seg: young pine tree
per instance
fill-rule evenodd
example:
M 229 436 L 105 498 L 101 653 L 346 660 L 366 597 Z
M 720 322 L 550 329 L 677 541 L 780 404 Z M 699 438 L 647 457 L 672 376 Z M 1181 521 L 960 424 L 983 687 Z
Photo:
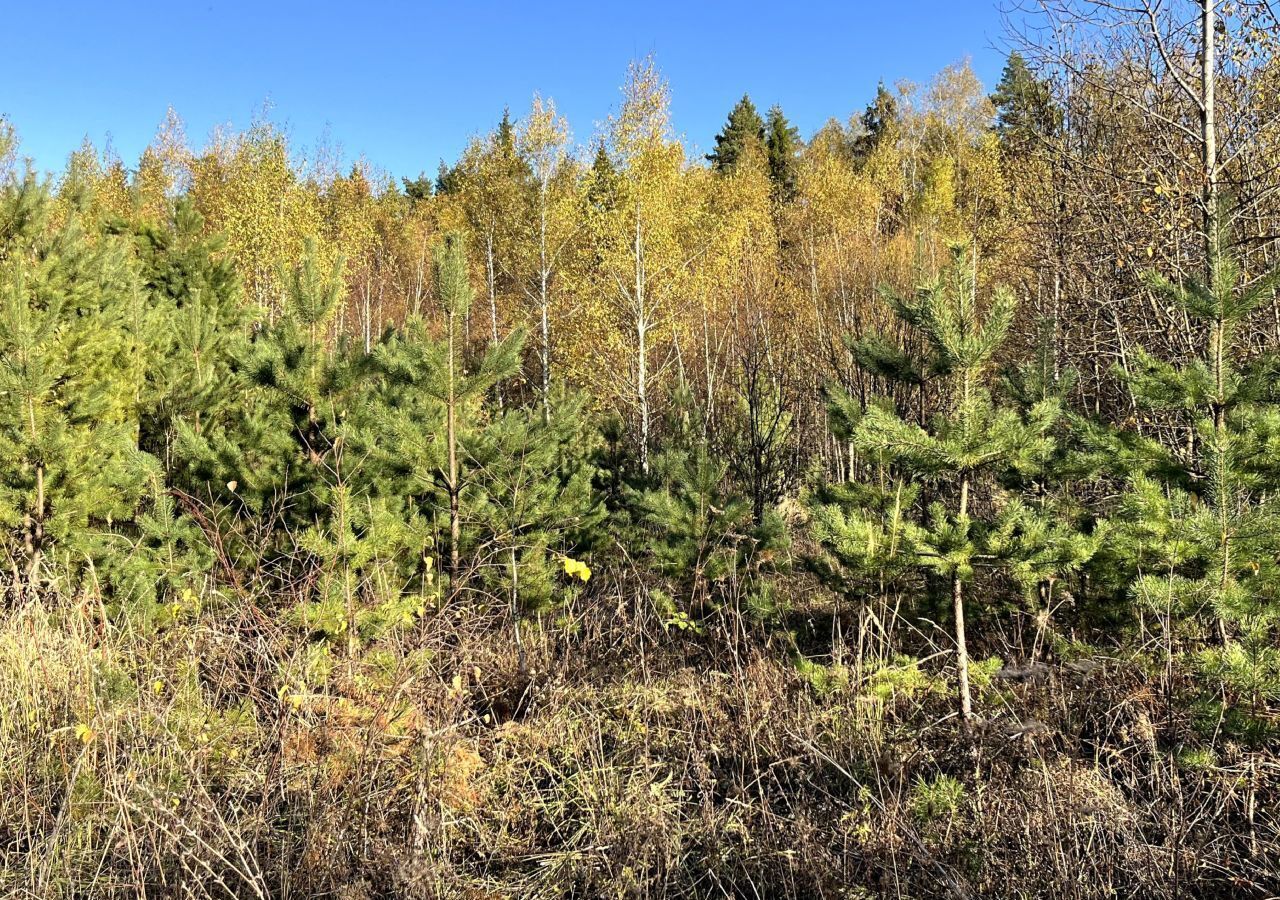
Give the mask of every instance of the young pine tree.
M 471 512 L 467 509 L 478 474 L 465 448 L 472 435 L 484 428 L 489 418 L 484 401 L 490 388 L 518 372 L 524 332 L 519 330 L 487 348 L 483 357 L 468 370 L 464 357 L 462 324 L 474 297 L 461 238 L 452 235 L 435 248 L 435 283 L 444 334 L 437 339 L 424 319 L 412 316 L 401 328 L 390 330 L 373 348 L 369 363 L 371 376 L 361 399 L 350 411 L 361 452 L 368 456 L 375 490 L 379 495 L 401 497 L 409 510 L 445 532 L 449 553 L 448 571 L 458 588 L 463 574 L 463 556 L 470 539 L 466 528 Z
M 480 568 L 480 581 L 492 594 L 508 597 L 517 627 L 523 613 L 545 609 L 555 597 L 557 567 L 577 561 L 578 548 L 590 545 L 594 527 L 604 515 L 603 505 L 593 488 L 596 434 L 580 397 L 557 398 L 545 408 L 511 407 L 464 437 L 465 459 L 472 471 L 466 528 L 473 533 L 467 543 L 472 554 L 492 562 Z
M 132 235 L 146 302 L 143 308 L 149 338 L 144 348 L 151 373 L 142 402 L 139 443 L 142 448 L 156 455 L 172 471 L 178 421 L 199 432 L 210 418 L 216 421 L 241 400 L 228 389 L 236 362 L 246 345 L 251 312 L 245 302 L 233 260 L 224 254 L 225 242 L 219 237 L 206 237 L 204 220 L 190 200 L 184 197 L 175 204 L 168 222 L 134 225 Z
M 1202 622 L 1208 645 L 1198 657 L 1202 673 L 1213 676 L 1237 702 L 1229 724 L 1258 738 L 1268 731 L 1268 705 L 1280 698 L 1280 654 L 1275 645 L 1276 622 L 1280 619 L 1280 464 L 1280 396 L 1276 390 L 1277 362 L 1273 355 L 1246 356 L 1239 332 L 1259 305 L 1273 297 L 1280 282 L 1280 270 L 1272 270 L 1248 284 L 1239 261 L 1227 250 L 1228 228 L 1221 217 L 1212 237 L 1208 280 L 1177 283 L 1154 273 L 1146 277 L 1150 289 L 1203 327 L 1209 339 L 1202 355 L 1182 364 L 1167 363 L 1139 349 L 1128 380 L 1136 401 L 1180 424 L 1185 438 L 1174 451 L 1130 434 L 1124 442 L 1145 452 L 1114 455 L 1121 460 L 1149 458 L 1152 464 L 1128 468 L 1130 490 L 1120 508 L 1121 536 L 1131 559 L 1134 597 L 1142 607 L 1164 618 L 1167 662 L 1170 667 L 1178 628 Z
M 437 296 L 444 319 L 446 332 L 443 383 L 437 386 L 437 395 L 445 404 L 446 469 L 443 476 L 449 502 L 450 575 L 456 580 L 461 573 L 460 556 L 462 543 L 461 522 L 462 473 L 459 462 L 459 416 L 465 404 L 478 400 L 488 390 L 517 371 L 525 333 L 518 329 L 502 340 L 491 342 L 484 357 L 475 371 L 467 373 L 464 366 L 462 326 L 474 301 L 474 292 L 470 280 L 464 243 L 459 235 L 449 235 L 435 248 L 434 267 Z
M 328 333 L 343 291 L 339 262 L 327 269 L 320 262 L 314 244 L 309 242 L 301 262 L 283 273 L 284 301 L 279 315 L 248 342 L 237 347 L 220 403 L 212 404 L 203 418 L 179 417 L 175 422 L 182 481 L 214 503 L 228 504 L 246 515 L 258 515 L 276 503 L 289 512 L 287 525 L 305 527 L 312 522 L 320 496 L 312 490 L 324 483 L 326 458 L 333 450 L 337 416 L 343 405 L 339 386 L 340 367 L 329 348 Z
M 1100 475 L 1099 460 L 1084 447 L 1093 425 L 1068 410 L 1068 399 L 1077 378 L 1075 370 L 1059 368 L 1053 356 L 1053 322 L 1042 320 L 1035 354 L 1027 361 L 1007 368 L 1003 381 L 1003 395 L 1026 416 L 1032 416 L 1038 404 L 1056 403 L 1063 412 L 1051 429 L 1052 442 L 1046 442 L 1030 465 L 998 473 L 998 511 L 986 544 L 988 552 L 1005 561 L 1010 575 L 1022 590 L 1036 628 L 1029 655 L 1034 658 L 1042 654 L 1055 607 L 1077 600 L 1068 586 L 1094 560 L 1110 530 L 1108 521 L 1099 519 L 1081 497 L 1083 486 Z
M 923 334 L 928 356 L 905 368 L 899 358 L 877 374 L 891 379 L 898 372 L 934 371 L 943 386 L 940 408 L 925 426 L 907 420 L 885 404 L 871 405 L 856 421 L 851 442 L 876 471 L 885 466 L 890 473 L 874 496 L 876 502 L 853 518 L 854 528 L 863 530 L 867 515 L 911 516 L 915 527 L 908 529 L 895 521 L 879 526 L 879 547 L 887 537 L 900 536 L 911 565 L 943 577 L 949 586 L 956 648 L 959 711 L 966 728 L 973 718 L 966 627 L 966 586 L 972 581 L 990 523 L 980 516 L 992 507 L 993 475 L 1010 470 L 1032 470 L 1051 445 L 1050 429 L 1060 413 L 1056 398 L 1038 402 L 1027 412 L 995 403 L 988 387 L 994 357 L 1009 335 L 1016 307 L 1012 293 L 1000 287 L 994 290 L 987 304 L 980 304 L 974 268 L 963 249 L 958 246 L 941 276 L 921 289 L 914 300 L 896 303 L 897 314 Z M 924 508 L 902 506 L 897 488 L 889 488 L 895 478 L 927 485 L 937 498 Z M 868 361 L 884 354 L 863 354 Z M 977 499 L 986 501 L 978 513 Z M 836 532 L 841 540 L 851 535 Z
M 0 186 L 0 553 L 12 591 L 21 596 L 45 583 L 46 563 L 54 554 L 65 566 L 78 571 L 88 562 L 101 563 L 119 542 L 117 526 L 132 519 L 156 469 L 155 459 L 137 449 L 138 401 L 146 376 L 134 314 L 138 291 L 123 242 L 109 235 L 91 237 L 81 226 L 75 211 L 59 224 L 53 220 L 53 202 L 47 189 L 32 176 Z
M 888 606 L 900 583 L 916 570 L 925 530 L 916 522 L 913 511 L 921 493 L 921 485 L 904 480 L 886 464 L 873 465 L 865 479 L 821 483 L 807 501 L 810 508 L 810 530 L 818 549 L 805 562 L 824 584 L 852 601 L 874 596 L 880 608 L 874 612 L 886 630 L 891 626 Z M 834 437 L 850 445 L 865 409 L 844 390 L 832 389 L 828 401 L 828 418 Z
M 714 607 L 736 597 L 745 599 L 758 613 L 768 613 L 772 606 L 771 589 L 762 575 L 777 568 L 789 542 L 783 521 L 773 508 L 766 509 L 757 523 L 750 499 L 734 490 L 729 480 L 729 463 L 714 452 L 692 414 L 693 403 L 686 390 L 675 398 L 675 409 L 687 414 L 674 416 L 669 444 L 655 459 L 645 487 L 631 492 L 631 507 L 639 526 L 637 553 L 649 553 L 659 571 L 669 578 L 693 611 Z M 668 603 L 667 620 L 687 624 L 689 614 L 660 594 L 655 598 Z
M 326 514 L 303 532 L 298 543 L 317 562 L 314 596 L 296 610 L 297 619 L 310 633 L 319 634 L 331 640 L 344 639 L 348 656 L 353 658 L 365 643 L 381 636 L 389 630 L 411 624 L 416 615 L 422 615 L 434 583 L 430 577 L 419 578 L 416 563 L 424 559 L 429 577 L 429 536 L 424 521 L 412 513 L 405 515 L 396 497 L 373 496 L 356 477 L 355 488 L 344 478 L 341 457 L 336 464 L 334 482 L 325 489 Z

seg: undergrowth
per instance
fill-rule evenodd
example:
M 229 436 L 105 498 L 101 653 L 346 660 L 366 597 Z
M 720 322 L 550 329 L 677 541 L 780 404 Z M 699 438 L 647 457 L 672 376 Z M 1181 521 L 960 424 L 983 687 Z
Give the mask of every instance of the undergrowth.
M 954 897 L 1263 896 L 1277 888 L 1276 764 L 1266 753 L 1195 743 L 1190 711 L 1164 695 L 1139 658 L 1101 657 L 1092 666 L 1053 666 L 1036 678 L 1009 677 L 993 651 L 973 683 L 989 716 L 968 736 L 952 713 L 947 655 L 908 656 L 840 635 L 838 616 L 811 590 L 810 621 L 833 623 L 824 654 L 803 653 L 795 636 L 761 627 L 726 606 L 697 633 L 673 627 L 617 573 L 605 574 L 556 618 L 524 623 L 518 641 L 508 618 L 448 605 L 354 657 L 283 622 L 267 596 L 220 597 L 154 630 L 117 626 L 90 594 L 47 597 L 3 614 L 0 641 L 0 895 L 33 898 L 120 897 L 469 897 Z

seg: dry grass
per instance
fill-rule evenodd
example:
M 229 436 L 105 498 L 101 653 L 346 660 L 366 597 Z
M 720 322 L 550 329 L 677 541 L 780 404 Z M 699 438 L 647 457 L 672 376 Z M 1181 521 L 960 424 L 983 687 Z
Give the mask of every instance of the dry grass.
M 245 601 L 223 602 L 157 633 L 138 634 L 107 624 L 96 602 L 54 600 L 5 612 L 0 631 L 0 895 L 31 898 L 184 897 L 487 898 L 510 897 L 1087 897 L 1262 896 L 1277 890 L 1280 854 L 1275 801 L 1280 774 L 1270 758 L 1226 746 L 1192 760 L 1173 743 L 1180 733 L 1134 666 L 1117 661 L 1079 678 L 1065 673 L 1034 683 L 989 682 L 981 699 L 993 722 L 973 742 L 962 737 L 950 716 L 944 656 L 916 667 L 853 635 L 836 646 L 842 665 L 795 666 L 788 642 L 724 614 L 700 636 L 664 634 L 633 589 L 598 590 L 556 621 L 525 629 L 522 653 L 508 623 L 455 608 L 351 662 L 274 624 L 280 618 Z

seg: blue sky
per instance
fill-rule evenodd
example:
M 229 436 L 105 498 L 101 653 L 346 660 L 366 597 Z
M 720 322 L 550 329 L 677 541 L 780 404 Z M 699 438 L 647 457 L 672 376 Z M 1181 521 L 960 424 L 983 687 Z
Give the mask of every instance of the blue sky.
M 616 107 L 628 60 L 652 52 L 672 87 L 674 123 L 689 145 L 706 150 L 735 100 L 747 91 L 762 110 L 779 102 L 806 137 L 832 115 L 844 118 L 866 106 L 878 79 L 923 81 L 947 64 L 968 56 L 985 84 L 994 84 L 1002 65 L 1000 18 L 994 0 L 924 0 L 890 3 L 857 0 L 755 4 L 660 0 L 624 3 L 537 2 L 229 2 L 222 0 L 81 3 L 14 3 L 6 12 L 6 76 L 0 80 L 0 114 L 8 115 L 39 170 L 58 169 L 87 135 L 100 148 L 108 141 L 129 164 L 135 161 L 172 105 L 185 120 L 189 139 L 199 146 L 219 122 L 243 129 L 266 102 L 297 144 L 314 147 L 326 134 L 348 160 L 361 156 L 397 176 L 435 170 L 439 158 L 454 159 L 470 135 L 490 129 L 507 104 L 517 116 L 537 91 L 554 98 L 582 144 Z

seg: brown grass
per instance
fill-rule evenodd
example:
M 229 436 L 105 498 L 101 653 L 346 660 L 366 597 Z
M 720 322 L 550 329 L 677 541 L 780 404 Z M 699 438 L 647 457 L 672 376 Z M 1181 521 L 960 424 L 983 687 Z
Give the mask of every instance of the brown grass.
M 945 653 L 918 666 L 893 657 L 850 622 L 816 667 L 795 666 L 790 641 L 723 612 L 699 635 L 667 634 L 652 620 L 636 587 L 613 582 L 543 624 L 525 625 L 522 652 L 508 622 L 453 607 L 352 662 L 281 627 L 274 610 L 226 600 L 164 631 L 143 635 L 107 623 L 97 602 L 55 599 L 4 613 L 0 632 L 0 896 L 39 898 L 136 897 L 334 898 L 1089 897 L 1264 896 L 1280 887 L 1276 802 L 1280 773 L 1270 756 L 1224 745 L 1188 764 L 1186 734 L 1132 661 L 1112 660 L 1081 677 L 1056 668 L 1044 680 L 987 682 L 980 699 L 989 724 L 969 741 L 951 718 Z M 813 618 L 832 613 L 815 599 Z

